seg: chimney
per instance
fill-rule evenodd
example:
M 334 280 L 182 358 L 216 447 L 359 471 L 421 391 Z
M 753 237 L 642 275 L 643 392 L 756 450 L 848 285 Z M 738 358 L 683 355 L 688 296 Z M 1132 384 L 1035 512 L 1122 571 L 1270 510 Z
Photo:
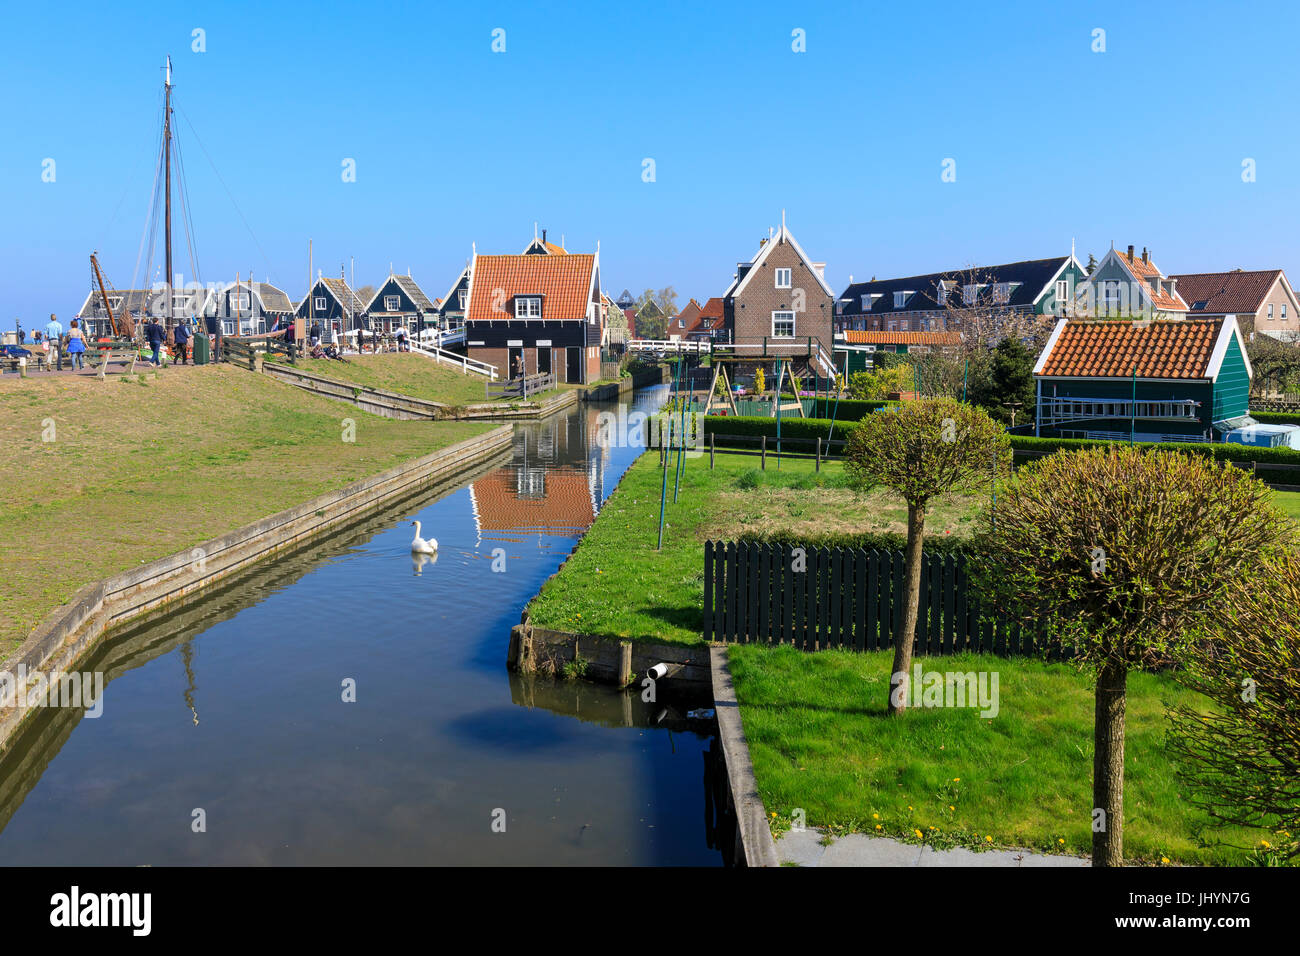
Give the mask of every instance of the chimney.
M 547 230 L 543 228 L 542 233 L 542 241 L 544 245 L 546 241 Z
M 1149 265 L 1150 261 L 1150 257 L 1148 249 L 1144 246 L 1142 257 L 1144 263 Z
M 1127 255 L 1129 260 L 1132 261 L 1134 258 L 1135 253 L 1135 249 L 1134 245 L 1130 244 L 1127 248 Z

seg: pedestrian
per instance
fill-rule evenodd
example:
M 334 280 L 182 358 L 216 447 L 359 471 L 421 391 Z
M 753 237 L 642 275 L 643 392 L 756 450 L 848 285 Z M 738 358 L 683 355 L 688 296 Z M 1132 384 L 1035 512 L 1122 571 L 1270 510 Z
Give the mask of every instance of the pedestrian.
M 176 327 L 174 333 L 174 340 L 177 354 L 180 364 L 184 365 L 188 363 L 187 347 L 191 336 L 188 324 L 184 319 Z
M 524 364 L 522 355 L 516 357 L 514 368 L 514 378 L 522 378 L 524 374 Z
M 161 367 L 161 348 L 167 333 L 152 315 L 149 320 L 144 329 L 145 338 L 152 352 L 151 362 L 154 367 Z
M 320 322 L 316 320 L 311 327 L 310 334 L 310 344 L 313 348 L 320 343 L 322 331 Z
M 25 341 L 23 329 L 20 322 L 16 319 L 17 340 L 17 344 L 22 345 Z
M 85 344 L 83 332 L 79 325 L 79 320 L 73 319 L 70 324 L 70 328 L 67 334 L 68 340 L 68 345 L 67 349 L 73 370 L 85 368 L 83 357 L 85 350 Z
M 62 325 L 57 319 L 56 314 L 51 314 L 49 323 L 47 323 L 45 337 L 48 347 L 52 350 L 54 358 L 57 362 L 58 370 L 62 371 L 62 356 L 58 346 L 64 330 Z

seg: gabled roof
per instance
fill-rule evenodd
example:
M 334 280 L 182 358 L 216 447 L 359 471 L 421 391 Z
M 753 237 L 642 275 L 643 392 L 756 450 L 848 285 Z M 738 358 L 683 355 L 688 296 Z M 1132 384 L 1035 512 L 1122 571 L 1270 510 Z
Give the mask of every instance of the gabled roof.
M 988 288 L 981 288 L 979 303 L 983 306 L 993 294 L 992 285 L 999 283 L 1011 284 L 1007 303 L 997 303 L 1007 308 L 1028 307 L 1035 305 L 1061 272 L 1073 261 L 1082 272 L 1083 267 L 1072 255 L 986 266 L 980 266 L 943 272 L 849 284 L 840 298 L 843 303 L 842 316 L 885 315 L 889 313 L 921 311 L 941 311 L 947 308 L 938 298 L 940 282 L 947 283 L 948 294 L 958 296 L 952 306 L 959 309 L 964 306 L 961 286 L 973 278 L 982 284 L 988 282 Z M 911 293 L 900 306 L 894 307 L 894 295 L 897 291 Z M 875 295 L 873 307 L 866 311 L 862 306 L 862 295 Z
M 698 318 L 701 313 L 701 305 L 692 297 L 674 318 L 674 326 L 682 328 L 688 332 L 693 330 L 698 324 Z M 678 322 L 683 324 L 678 326 Z
M 814 277 L 826 294 L 833 297 L 834 293 L 817 267 L 820 263 L 814 263 L 807 255 L 784 224 L 784 213 L 783 222 L 775 234 L 760 246 L 759 250 L 750 262 L 738 264 L 738 273 L 744 272 L 729 285 L 723 297 L 732 297 L 740 295 L 765 259 L 770 255 L 773 249 L 788 242 L 809 271 Z
M 408 275 L 391 274 L 380 285 L 365 307 L 367 313 L 373 311 L 373 307 L 384 293 L 384 289 L 391 283 L 397 286 L 415 306 L 420 312 L 433 312 L 436 308 L 435 304 L 431 301 L 416 282 Z
M 108 289 L 108 295 L 115 316 L 121 309 L 134 314 L 141 314 L 146 311 L 152 299 L 157 293 L 152 289 Z M 98 289 L 89 293 L 77 313 L 77 317 L 92 317 L 98 312 L 104 312 L 103 298 Z
M 237 289 L 241 292 L 251 290 L 256 300 L 256 307 L 262 312 L 280 312 L 289 313 L 294 311 L 295 307 L 292 301 L 284 291 L 266 282 L 250 282 L 245 279 L 237 283 L 230 283 L 219 291 L 223 293 Z
M 347 311 L 353 313 L 365 312 L 365 305 L 341 277 L 327 277 L 321 276 L 313 285 L 306 296 L 297 304 L 296 309 L 301 309 L 306 302 L 308 296 L 312 296 L 321 285 Z
M 960 334 L 956 332 L 932 332 L 916 331 L 898 332 L 849 330 L 844 333 L 844 343 L 855 345 L 896 345 L 944 347 L 959 346 L 961 342 Z
M 1202 319 L 1178 318 L 1174 319 L 1135 320 L 1063 319 L 1059 321 L 1035 367 L 1035 375 L 1045 377 L 1126 378 L 1208 380 L 1217 375 L 1230 340 L 1235 335 L 1244 358 L 1247 353 L 1235 320 L 1226 318 Z
M 511 302 L 515 296 L 538 295 L 543 296 L 543 317 L 548 320 L 586 319 L 588 305 L 593 296 L 598 257 L 593 254 L 537 255 L 477 255 L 474 259 L 466 321 L 484 321 L 514 317 Z
M 467 276 L 469 269 L 468 265 L 462 269 L 446 294 L 439 300 L 441 309 L 459 309 L 459 303 L 457 298 L 454 298 L 455 294 L 462 283 L 466 281 Z
M 1189 309 L 1186 300 L 1178 293 L 1171 295 L 1165 287 L 1164 283 L 1157 283 L 1160 291 L 1153 291 L 1149 280 L 1156 278 L 1167 278 L 1149 257 L 1144 259 L 1135 252 L 1131 255 L 1112 248 L 1089 277 L 1090 282 L 1109 260 L 1113 259 L 1132 276 L 1135 283 L 1141 287 L 1144 295 L 1152 300 L 1154 310 L 1170 312 L 1185 312 Z
M 1191 313 L 1230 314 L 1253 314 L 1260 311 L 1266 296 L 1283 273 L 1281 269 L 1185 274 L 1169 277 L 1178 281 L 1178 293 L 1188 305 Z
M 548 471 L 544 478 L 544 493 L 535 497 L 520 494 L 516 467 L 503 468 L 487 474 L 471 483 L 470 488 L 473 512 L 479 533 L 490 532 L 535 532 L 566 535 L 589 528 L 595 519 L 596 505 L 587 473 L 571 466 L 561 466 Z
M 524 249 L 522 254 L 529 255 L 543 254 L 560 255 L 564 255 L 568 254 L 564 247 L 534 236 L 533 240 Z

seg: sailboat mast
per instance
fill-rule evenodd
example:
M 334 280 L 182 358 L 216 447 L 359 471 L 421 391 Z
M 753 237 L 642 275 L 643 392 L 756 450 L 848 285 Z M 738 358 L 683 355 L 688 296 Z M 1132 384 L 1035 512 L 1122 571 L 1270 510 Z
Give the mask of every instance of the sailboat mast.
M 167 327 L 175 325 L 174 306 L 175 297 L 173 287 L 171 192 L 171 171 L 170 152 L 171 130 L 171 59 L 167 56 L 165 87 L 164 142 L 165 176 L 165 231 L 166 287 L 168 296 L 167 315 Z

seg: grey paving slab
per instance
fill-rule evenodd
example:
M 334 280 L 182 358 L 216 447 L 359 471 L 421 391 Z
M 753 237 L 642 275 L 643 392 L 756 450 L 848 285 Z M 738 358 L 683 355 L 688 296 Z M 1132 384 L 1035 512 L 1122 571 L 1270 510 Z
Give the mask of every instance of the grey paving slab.
M 801 831 L 789 831 L 776 841 L 776 851 L 782 863 L 796 863 L 801 866 L 966 867 L 1074 867 L 1091 865 L 1086 858 L 1037 853 L 1026 850 L 993 850 L 981 852 L 960 848 L 938 850 L 932 847 L 905 843 L 891 838 L 852 834 L 832 841 L 829 846 L 822 846 L 823 833 L 814 827 Z

